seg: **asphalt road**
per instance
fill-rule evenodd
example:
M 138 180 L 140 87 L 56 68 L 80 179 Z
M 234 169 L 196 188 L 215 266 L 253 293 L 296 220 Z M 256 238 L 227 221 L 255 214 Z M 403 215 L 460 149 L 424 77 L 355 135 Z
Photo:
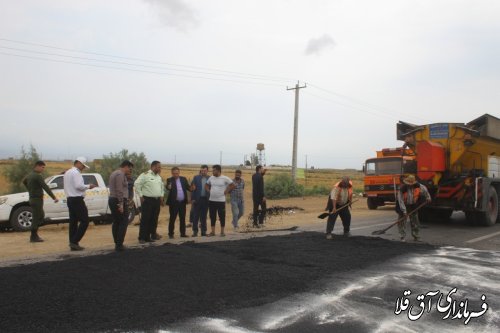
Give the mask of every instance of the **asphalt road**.
M 425 223 L 422 223 L 420 233 L 422 241 L 433 245 L 463 247 L 484 250 L 491 250 L 495 251 L 500 250 L 500 223 L 490 227 L 471 225 L 467 222 L 463 213 L 459 212 L 455 212 L 449 221 Z M 393 207 L 388 206 L 371 211 L 369 215 L 361 214 L 357 216 L 355 211 L 352 215 L 351 230 L 353 235 L 372 236 L 372 231 L 384 229 L 397 219 Z M 400 236 L 396 225 L 384 234 L 377 236 L 385 239 L 394 240 L 399 240 Z M 300 228 L 301 230 L 314 231 L 324 231 L 324 223 L 306 225 Z M 342 233 L 342 225 L 339 218 L 334 228 L 334 233 Z M 408 224 L 407 231 L 407 242 L 412 238 L 409 235 L 410 228 Z

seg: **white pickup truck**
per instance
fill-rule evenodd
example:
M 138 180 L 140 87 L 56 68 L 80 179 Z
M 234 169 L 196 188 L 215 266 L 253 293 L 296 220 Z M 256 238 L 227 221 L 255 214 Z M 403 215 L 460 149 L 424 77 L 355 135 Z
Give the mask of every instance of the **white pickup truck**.
M 29 202 L 29 197 L 28 192 L 0 196 L 0 225 L 7 228 L 10 227 L 17 231 L 25 231 L 30 230 L 32 219 L 32 211 Z M 96 223 L 101 223 L 110 219 L 110 211 L 108 204 L 109 191 L 101 175 L 96 173 L 83 173 L 84 184 L 95 184 L 98 186 L 86 191 L 85 201 L 87 206 L 90 220 Z M 59 200 L 56 204 L 45 192 L 44 197 L 45 224 L 69 222 L 69 216 L 64 189 L 63 174 L 47 177 L 45 181 Z M 129 221 L 130 223 L 139 212 L 140 208 L 140 201 L 137 195 L 134 195 L 134 203 L 130 205 L 129 214 Z

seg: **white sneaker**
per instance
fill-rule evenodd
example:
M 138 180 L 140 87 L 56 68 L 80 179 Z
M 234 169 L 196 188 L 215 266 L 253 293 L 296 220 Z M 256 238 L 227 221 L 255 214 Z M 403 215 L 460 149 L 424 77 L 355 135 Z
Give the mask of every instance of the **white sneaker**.
M 327 234 L 326 237 L 326 239 L 330 239 L 329 240 L 333 239 L 333 238 L 332 234 Z

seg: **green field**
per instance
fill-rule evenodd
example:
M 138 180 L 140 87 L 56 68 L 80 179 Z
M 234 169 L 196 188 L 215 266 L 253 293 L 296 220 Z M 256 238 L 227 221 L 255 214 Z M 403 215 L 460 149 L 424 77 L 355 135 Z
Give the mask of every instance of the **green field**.
M 343 170 L 329 169 L 308 169 L 310 170 L 298 169 L 297 182 L 303 185 L 307 188 L 311 188 L 315 186 L 331 188 L 342 176 L 346 175 L 352 178 L 355 192 L 363 192 L 363 175 L 361 171 L 350 169 Z M 70 168 L 73 164 L 69 161 L 46 161 L 47 165 L 46 170 L 46 175 L 52 175 L 61 173 Z M 9 184 L 4 175 L 5 168 L 16 163 L 16 160 L 0 160 L 0 194 L 8 194 L 9 190 Z M 190 180 L 199 172 L 199 165 L 177 165 L 181 170 L 181 174 Z M 243 174 L 243 178 L 246 182 L 246 192 L 251 192 L 251 177 L 254 172 L 253 169 L 241 168 Z M 283 168 L 273 167 L 268 169 L 265 180 L 275 175 L 285 173 L 291 174 L 291 169 Z M 233 178 L 235 170 L 240 167 L 230 166 L 223 166 L 223 174 Z M 162 178 L 167 179 L 170 175 L 170 170 L 173 165 L 163 165 Z

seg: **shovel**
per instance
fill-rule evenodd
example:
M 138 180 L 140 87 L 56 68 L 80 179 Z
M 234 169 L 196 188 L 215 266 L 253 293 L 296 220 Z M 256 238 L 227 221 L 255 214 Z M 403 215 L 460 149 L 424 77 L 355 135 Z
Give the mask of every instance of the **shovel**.
M 337 212 L 346 207 L 360 200 L 358 199 L 357 199 L 350 202 L 349 202 L 342 206 L 337 209 Z M 318 216 L 318 218 L 323 219 L 329 216 L 331 214 L 329 213 L 325 212 L 323 213 Z
M 420 209 L 428 203 L 425 203 L 427 202 L 423 203 L 416 208 L 405 216 L 402 217 L 397 220 L 393 223 L 387 227 L 383 229 L 374 231 L 373 230 L 372 235 L 381 235 L 394 226 L 407 218 L 407 216 L 411 215 L 415 213 Z

